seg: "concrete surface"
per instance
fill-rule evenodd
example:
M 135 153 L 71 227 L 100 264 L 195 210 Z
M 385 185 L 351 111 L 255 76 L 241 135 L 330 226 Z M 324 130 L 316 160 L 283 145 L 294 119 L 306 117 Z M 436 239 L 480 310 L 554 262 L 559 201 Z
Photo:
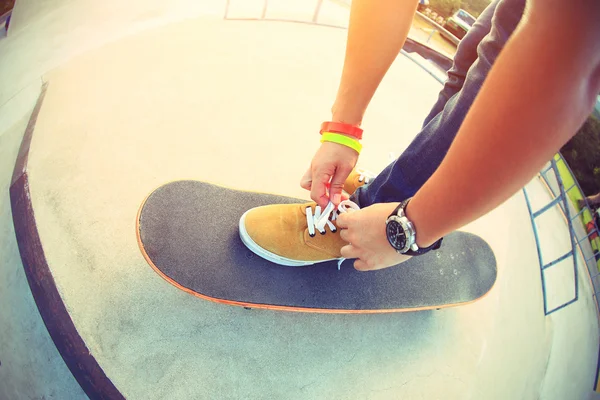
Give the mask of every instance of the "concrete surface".
M 23 134 L 27 125 L 31 111 L 39 94 L 41 82 L 38 81 L 25 88 L 8 103 L 2 107 L 3 117 L 0 128 L 0 306 L 0 399 L 78 399 L 85 398 L 84 393 L 69 371 L 51 339 L 41 318 L 28 286 L 15 237 L 9 197 L 9 189 L 12 172 Z
M 0 116 L 6 117 L 8 100 L 41 75 L 50 83 L 32 143 L 29 166 L 32 201 L 47 259 L 64 301 L 82 338 L 109 378 L 128 399 L 196 398 L 377 399 L 587 399 L 593 386 L 598 352 L 598 324 L 588 276 L 579 271 L 580 301 L 551 316 L 543 316 L 539 266 L 528 214 L 522 192 L 465 229 L 486 239 L 496 253 L 499 267 L 498 283 L 486 298 L 469 306 L 434 312 L 384 315 L 318 315 L 242 309 L 202 301 L 172 287 L 154 273 L 140 254 L 134 232 L 136 212 L 146 194 L 168 180 L 192 178 L 244 189 L 307 197 L 297 184 L 318 144 L 315 128 L 327 116 L 342 70 L 345 30 L 279 22 L 221 21 L 222 2 L 203 2 L 190 8 L 180 2 L 170 8 L 155 2 L 130 4 L 55 1 L 53 11 L 21 22 L 22 30 L 0 42 L 0 51 L 10 57 L 0 59 Z M 400 55 L 381 85 L 365 119 L 365 137 L 361 164 L 377 172 L 387 164 L 389 151 L 398 154 L 411 140 L 441 86 L 418 66 Z M 55 381 L 41 379 L 35 395 L 57 393 L 56 398 L 80 398 L 65 368 L 57 365 Z M 564 245 L 564 221 L 558 212 L 552 212 L 542 233 L 550 249 Z M 574 282 L 567 267 L 552 274 L 553 302 L 567 295 Z M 20 275 L 23 301 L 35 322 L 31 299 L 23 287 L 23 275 L 11 241 L 11 231 L 3 232 L 3 239 L 13 250 L 9 266 Z M 535 178 L 527 188 L 540 205 L 549 198 L 546 190 Z M 53 363 L 60 364 L 45 338 L 30 347 L 47 351 Z M 22 360 L 14 369 L 13 375 L 24 374 L 31 365 Z M 24 398 L 18 387 L 4 385 L 11 398 Z M 31 357 L 23 346 L 13 352 L 13 359 Z M 8 335 L 19 335 L 21 327 L 13 323 Z M 2 176 L 10 176 L 13 167 L 2 165 Z M 0 122 L 2 139 L 12 130 Z M 5 308 L 0 318 L 15 319 Z

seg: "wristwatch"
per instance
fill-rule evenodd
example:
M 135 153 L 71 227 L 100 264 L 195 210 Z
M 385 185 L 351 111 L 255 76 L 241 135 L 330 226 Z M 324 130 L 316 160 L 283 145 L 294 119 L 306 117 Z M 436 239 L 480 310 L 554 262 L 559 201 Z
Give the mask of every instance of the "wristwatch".
M 430 246 L 425 248 L 419 248 L 416 242 L 416 231 L 413 223 L 407 217 L 404 210 L 412 198 L 408 198 L 401 203 L 386 220 L 386 235 L 388 240 L 391 245 L 398 253 L 413 256 L 424 254 L 432 250 L 436 250 L 441 246 L 442 238 Z

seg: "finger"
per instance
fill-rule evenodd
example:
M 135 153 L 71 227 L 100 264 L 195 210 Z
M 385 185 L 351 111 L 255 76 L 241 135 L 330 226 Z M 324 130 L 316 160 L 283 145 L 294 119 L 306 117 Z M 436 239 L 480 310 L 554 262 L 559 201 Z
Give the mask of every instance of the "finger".
M 342 256 L 342 257 L 350 259 L 357 258 L 359 258 L 360 254 L 360 249 L 359 249 L 351 244 L 349 244 L 341 248 L 340 252 Z
M 341 239 L 348 243 L 352 243 L 351 242 L 349 239 L 350 234 L 349 233 L 348 229 L 341 229 L 340 231 L 340 235 Z M 339 224 L 338 227 L 339 229 Z
M 349 175 L 352 170 L 351 168 L 345 166 L 341 166 L 337 168 L 335 173 L 331 180 L 329 197 L 336 207 L 341 201 L 341 197 L 344 184 Z
M 354 268 L 359 271 L 369 271 L 370 269 L 366 262 L 362 261 L 364 260 L 357 259 L 354 263 Z
M 305 173 L 301 179 L 300 184 L 301 187 L 305 189 L 310 191 L 311 190 L 312 182 L 312 173 L 310 167 Z
M 346 230 L 344 229 L 348 229 L 349 225 L 349 221 L 350 215 L 347 213 L 340 213 L 336 218 L 336 226 L 341 229 Z
M 311 199 L 323 208 L 327 205 L 329 201 L 329 197 L 327 193 L 327 185 L 331 178 L 331 174 L 329 174 L 325 171 L 313 171 L 312 178 L 311 195 Z

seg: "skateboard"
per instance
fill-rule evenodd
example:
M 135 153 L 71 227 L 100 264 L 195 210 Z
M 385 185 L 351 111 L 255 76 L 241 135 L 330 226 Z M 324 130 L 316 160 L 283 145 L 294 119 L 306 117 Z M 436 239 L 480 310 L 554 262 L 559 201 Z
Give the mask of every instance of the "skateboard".
M 167 183 L 153 191 L 142 203 L 137 216 L 136 231 L 139 247 L 148 264 L 163 278 L 174 286 L 199 298 L 229 305 L 287 311 L 330 313 L 369 313 L 402 312 L 445 308 L 474 302 L 487 294 L 495 283 L 497 274 L 495 257 L 489 245 L 478 236 L 464 232 L 455 232 L 445 237 L 441 249 L 411 259 L 399 265 L 376 271 L 360 272 L 353 269 L 353 260 L 346 260 L 339 270 L 336 260 L 302 267 L 281 266 L 261 258 L 246 248 L 239 236 L 239 218 L 250 208 L 269 204 L 302 203 L 307 201 L 282 196 L 237 190 L 199 181 L 184 180 Z

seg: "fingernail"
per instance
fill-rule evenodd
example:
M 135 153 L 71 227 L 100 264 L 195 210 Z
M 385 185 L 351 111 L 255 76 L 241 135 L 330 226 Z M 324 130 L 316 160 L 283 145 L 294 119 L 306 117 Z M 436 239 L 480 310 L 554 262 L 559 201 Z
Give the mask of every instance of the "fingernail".
M 339 194 L 335 194 L 333 198 L 333 203 L 338 204 L 341 202 L 341 195 Z

